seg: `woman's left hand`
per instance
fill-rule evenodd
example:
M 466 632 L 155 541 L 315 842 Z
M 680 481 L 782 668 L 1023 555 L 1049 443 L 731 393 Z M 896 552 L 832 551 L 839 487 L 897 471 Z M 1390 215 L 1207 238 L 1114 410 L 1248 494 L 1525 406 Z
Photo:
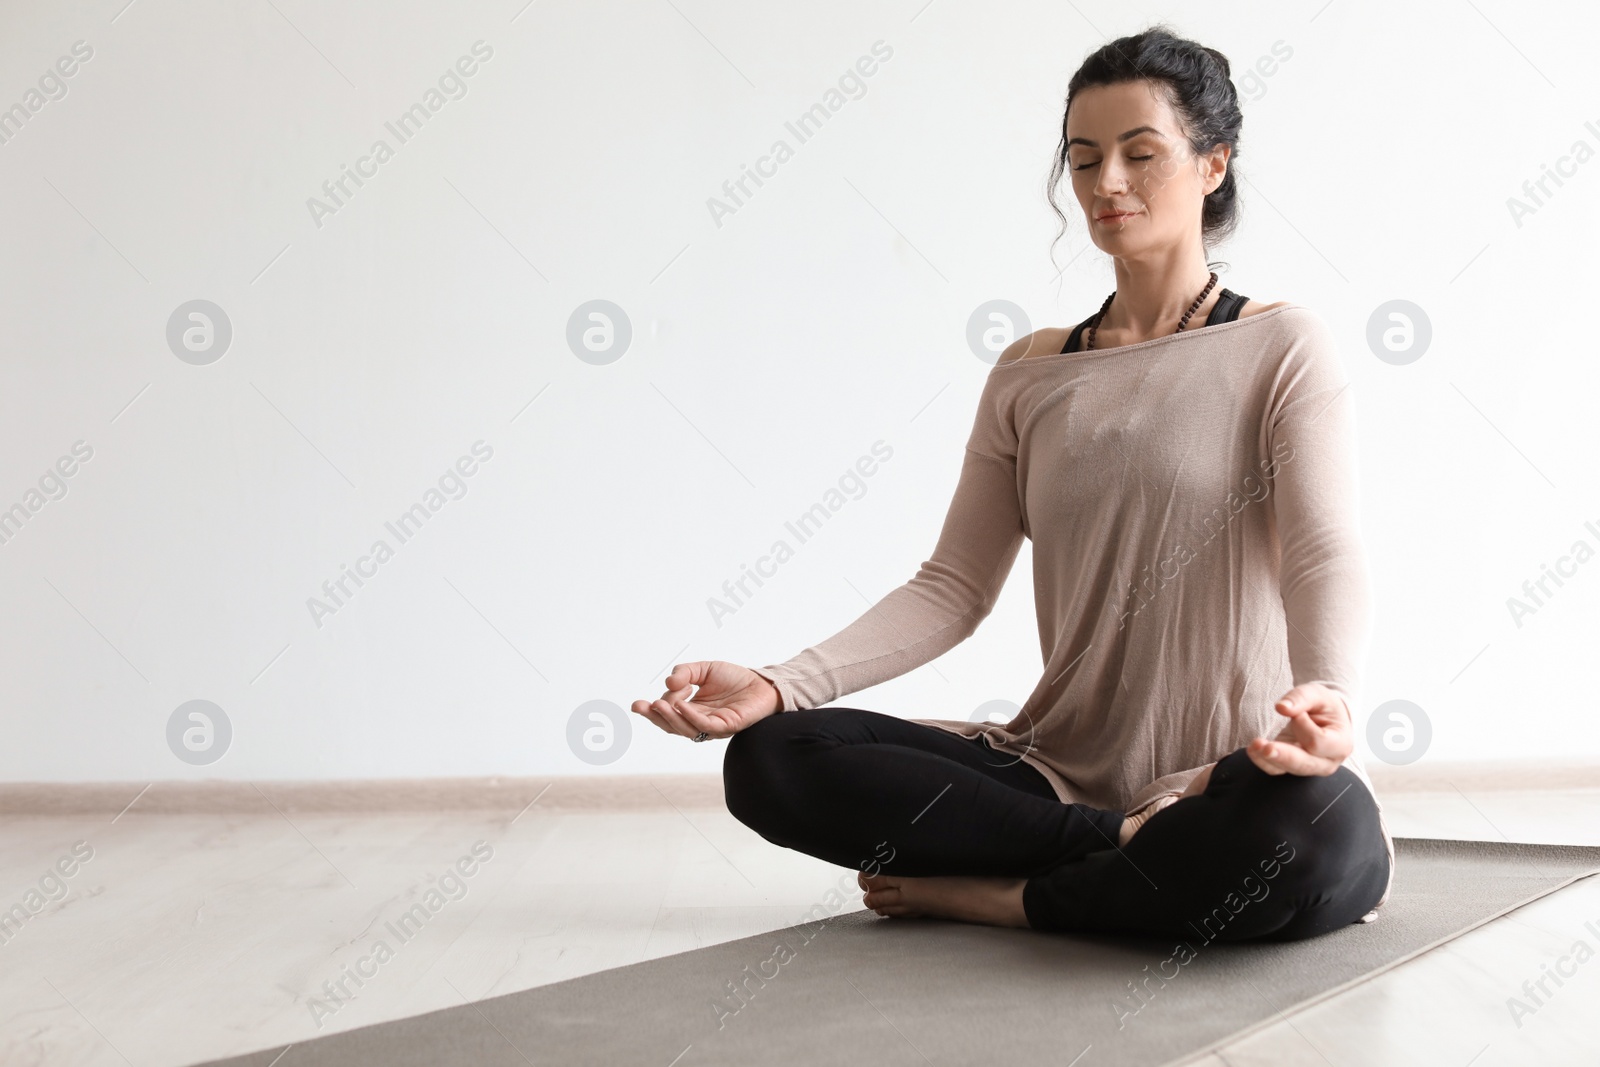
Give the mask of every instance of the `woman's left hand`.
M 1256 738 L 1246 747 L 1249 758 L 1266 773 L 1275 775 L 1287 773 L 1311 776 L 1325 776 L 1333 773 L 1353 750 L 1353 728 L 1348 707 L 1338 693 L 1314 681 L 1291 688 L 1273 708 L 1290 720 L 1275 739 Z

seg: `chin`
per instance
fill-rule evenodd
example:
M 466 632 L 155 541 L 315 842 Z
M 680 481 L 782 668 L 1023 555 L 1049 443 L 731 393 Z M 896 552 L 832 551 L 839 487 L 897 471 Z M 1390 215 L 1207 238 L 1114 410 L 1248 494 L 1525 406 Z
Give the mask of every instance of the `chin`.
M 1120 228 L 1106 228 L 1097 224 L 1092 231 L 1093 241 L 1100 250 L 1121 255 L 1136 253 L 1150 243 L 1147 239 L 1140 239 Z

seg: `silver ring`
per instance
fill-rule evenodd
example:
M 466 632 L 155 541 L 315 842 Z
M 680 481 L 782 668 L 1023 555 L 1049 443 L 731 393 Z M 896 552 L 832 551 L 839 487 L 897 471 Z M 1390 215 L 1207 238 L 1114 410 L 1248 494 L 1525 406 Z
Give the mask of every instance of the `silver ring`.
M 696 742 L 702 742 L 707 740 L 711 737 L 706 731 L 700 731 L 692 740 Z

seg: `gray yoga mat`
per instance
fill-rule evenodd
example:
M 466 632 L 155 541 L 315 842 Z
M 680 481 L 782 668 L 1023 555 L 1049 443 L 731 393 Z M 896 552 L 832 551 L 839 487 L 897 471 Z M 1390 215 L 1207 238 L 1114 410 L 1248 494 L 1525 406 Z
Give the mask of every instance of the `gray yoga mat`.
M 757 1064 L 961 1065 L 988 1062 L 1147 1066 L 1185 1059 L 1276 1021 L 1281 1013 L 1328 996 L 1600 869 L 1600 848 L 1401 838 L 1393 894 L 1375 923 L 1354 925 L 1311 940 L 1275 944 L 1188 940 L 1189 951 L 1174 955 L 1175 939 L 1062 935 L 926 920 L 890 920 L 865 911 L 843 912 L 793 927 L 459 1006 L 212 1063 L 216 1067 L 519 1067 L 545 1063 L 698 1067 Z M 742 1001 L 729 992 L 742 979 L 748 992 Z

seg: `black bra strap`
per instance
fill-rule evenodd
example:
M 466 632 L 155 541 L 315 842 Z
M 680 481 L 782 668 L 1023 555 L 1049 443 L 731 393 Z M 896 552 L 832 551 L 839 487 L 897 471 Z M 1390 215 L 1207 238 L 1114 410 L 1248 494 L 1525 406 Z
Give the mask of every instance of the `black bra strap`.
M 1207 326 L 1236 320 L 1242 307 L 1248 302 L 1248 298 L 1240 295 L 1226 288 L 1223 288 L 1205 323 Z
M 1092 318 L 1087 319 L 1080 323 L 1073 329 L 1062 350 L 1062 353 L 1069 353 L 1077 350 L 1081 336 Z

